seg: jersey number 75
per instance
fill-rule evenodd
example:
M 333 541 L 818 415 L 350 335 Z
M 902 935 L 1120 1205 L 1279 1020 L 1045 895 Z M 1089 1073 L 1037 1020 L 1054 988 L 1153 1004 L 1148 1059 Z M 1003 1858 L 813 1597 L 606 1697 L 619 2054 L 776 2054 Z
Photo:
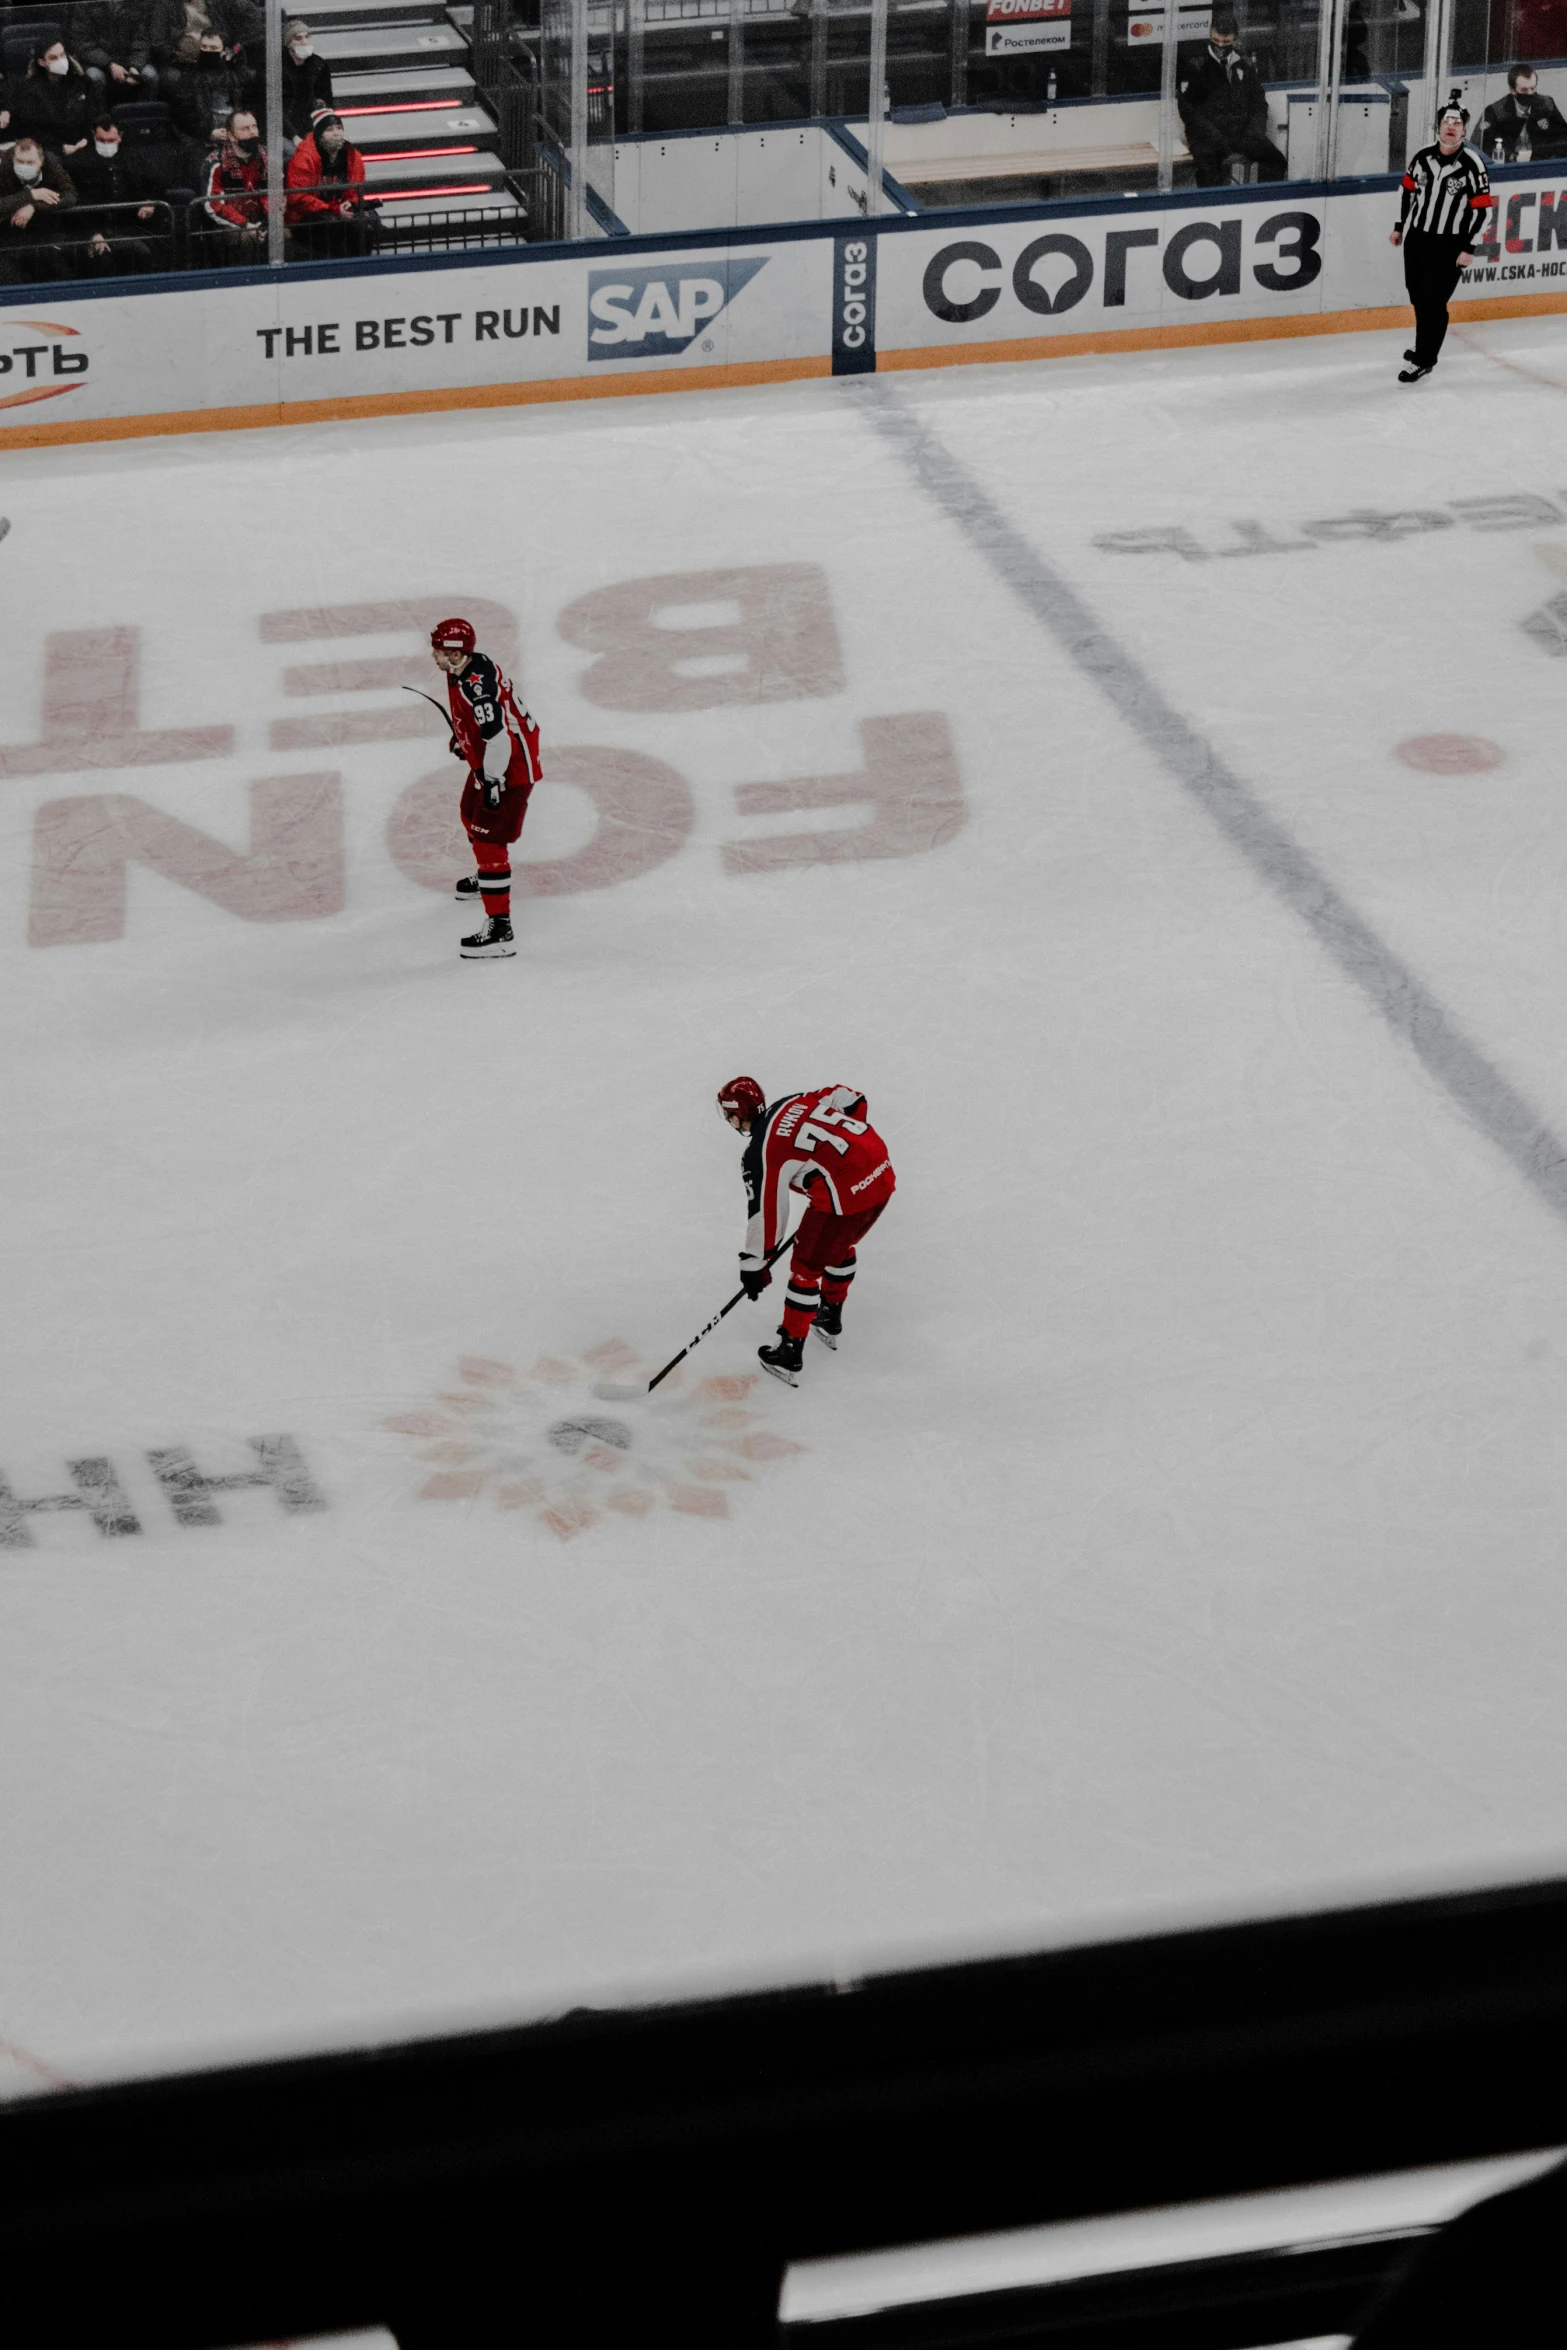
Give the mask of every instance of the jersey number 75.
M 819 1107 L 812 1119 L 802 1124 L 795 1139 L 797 1148 L 810 1153 L 818 1142 L 828 1144 L 841 1155 L 847 1154 L 849 1144 L 839 1135 L 827 1130 L 831 1127 L 841 1127 L 846 1133 L 858 1136 L 867 1133 L 866 1123 L 843 1112 Z

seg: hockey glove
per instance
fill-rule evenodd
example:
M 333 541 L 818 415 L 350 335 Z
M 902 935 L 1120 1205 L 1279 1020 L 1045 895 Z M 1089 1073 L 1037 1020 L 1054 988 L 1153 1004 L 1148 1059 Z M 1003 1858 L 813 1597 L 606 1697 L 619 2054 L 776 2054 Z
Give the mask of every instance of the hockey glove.
M 463 757 L 461 748 L 454 734 L 450 734 L 448 744 L 449 754 L 455 757 Z
M 487 807 L 493 811 L 500 807 L 505 786 L 501 779 L 486 777 L 480 777 L 484 799 Z
M 771 1284 L 772 1276 L 770 1268 L 764 1263 L 752 1264 L 742 1260 L 740 1267 L 740 1280 L 748 1300 L 755 1302 Z

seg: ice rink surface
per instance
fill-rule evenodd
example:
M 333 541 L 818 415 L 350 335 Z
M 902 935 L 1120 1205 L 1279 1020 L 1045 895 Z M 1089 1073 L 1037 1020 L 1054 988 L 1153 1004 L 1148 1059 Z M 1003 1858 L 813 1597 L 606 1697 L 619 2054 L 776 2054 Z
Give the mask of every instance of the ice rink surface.
M 0 1520 L 0 2079 L 11 2092 L 147 2069 L 1556 1870 L 1567 1848 L 1567 1453 L 1567 773 L 1566 324 L 1474 327 L 1418 391 L 1393 384 L 1401 336 L 1366 336 L 12 455 L 6 464 L 0 780 L 5 1352 L 0 1468 L 13 1506 Z M 777 1094 L 842 1079 L 866 1090 L 900 1177 L 831 1355 L 812 1341 L 798 1393 L 752 1374 L 780 1292 L 729 1317 L 652 1409 L 594 1400 L 593 1383 L 668 1356 L 731 1291 L 744 1202 L 714 1089 L 740 1069 Z M 438 685 L 417 631 L 444 609 L 481 613 L 544 729 L 512 964 L 461 964 L 455 767 L 399 680 Z

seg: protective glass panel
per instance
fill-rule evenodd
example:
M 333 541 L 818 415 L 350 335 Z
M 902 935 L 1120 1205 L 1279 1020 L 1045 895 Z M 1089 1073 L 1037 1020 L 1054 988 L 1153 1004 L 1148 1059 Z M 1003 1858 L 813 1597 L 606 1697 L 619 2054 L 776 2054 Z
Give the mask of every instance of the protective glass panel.
M 1469 138 L 1495 164 L 1567 156 L 1567 0 L 1448 0 L 1445 53 L 1431 104 L 1421 111 L 1428 118 L 1455 85 L 1471 115 Z M 1422 138 L 1432 136 L 1423 119 Z

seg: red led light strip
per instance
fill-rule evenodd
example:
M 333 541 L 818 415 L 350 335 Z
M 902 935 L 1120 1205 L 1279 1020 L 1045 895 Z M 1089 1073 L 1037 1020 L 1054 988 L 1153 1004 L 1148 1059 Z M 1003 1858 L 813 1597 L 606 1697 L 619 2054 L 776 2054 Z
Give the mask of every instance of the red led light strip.
M 479 152 L 477 143 L 471 142 L 466 144 L 423 149 L 389 149 L 376 152 L 370 159 L 376 161 L 425 159 L 440 156 L 456 157 Z
M 340 119 L 359 118 L 385 113 L 397 113 L 417 111 L 434 111 L 461 110 L 473 101 L 450 98 L 442 100 L 434 100 L 353 107 L 343 107 L 336 109 Z
M 481 182 L 394 189 L 379 189 L 367 193 L 362 200 L 374 203 L 382 203 L 477 193 L 497 193 L 490 182 Z

